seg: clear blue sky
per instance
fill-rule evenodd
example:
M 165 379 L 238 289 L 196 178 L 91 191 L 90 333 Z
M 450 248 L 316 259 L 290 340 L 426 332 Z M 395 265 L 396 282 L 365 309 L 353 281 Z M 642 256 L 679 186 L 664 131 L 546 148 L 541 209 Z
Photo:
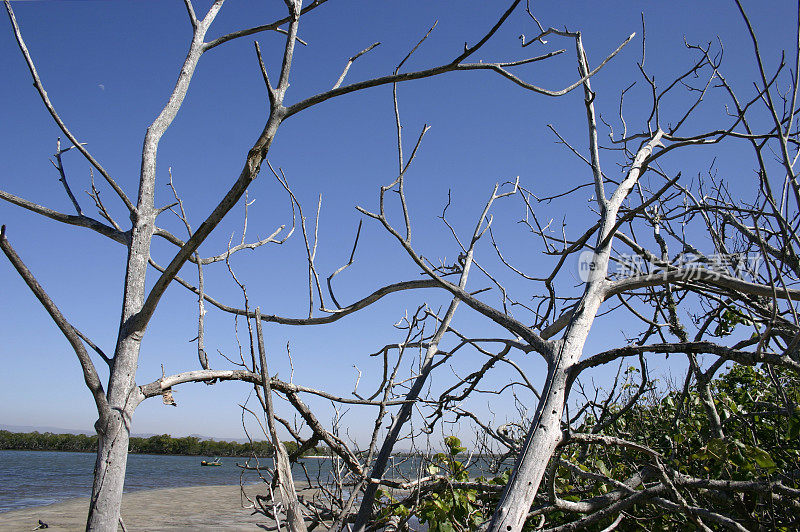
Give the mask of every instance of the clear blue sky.
M 407 182 L 418 250 L 432 259 L 457 256 L 455 243 L 437 218 L 452 188 L 452 221 L 463 237 L 470 231 L 494 183 L 520 177 L 522 184 L 542 195 L 560 192 L 591 179 L 588 170 L 554 140 L 546 125 L 551 123 L 581 150 L 587 146 L 582 91 L 557 100 L 531 94 L 488 72 L 454 74 L 399 86 L 407 146 L 426 122 L 431 128 Z M 188 45 L 191 30 L 181 1 L 64 1 L 13 1 L 22 31 L 48 92 L 63 119 L 130 195 L 135 198 L 142 137 L 170 93 Z M 397 165 L 390 87 L 382 87 L 326 103 L 290 119 L 282 127 L 267 159 L 284 170 L 310 218 L 322 193 L 318 268 L 324 277 L 346 261 L 360 215 L 354 206 L 375 207 L 379 185 L 392 181 Z M 287 102 L 294 102 L 332 86 L 350 56 L 376 41 L 384 43 L 356 62 L 347 77 L 351 81 L 388 73 L 436 19 L 439 26 L 406 67 L 413 70 L 447 61 L 489 28 L 509 2 L 404 1 L 390 2 L 332 0 L 302 21 L 300 36 L 310 44 L 297 50 Z M 686 68 L 691 60 L 682 39 L 701 44 L 719 37 L 725 45 L 725 73 L 748 95 L 753 67 L 751 48 L 733 1 L 564 1 L 534 2 L 541 24 L 581 31 L 593 66 L 635 30 L 637 38 L 592 81 L 602 114 L 615 120 L 619 92 L 633 81 L 643 86 L 635 64 L 641 55 L 641 10 L 647 22 L 647 68 L 662 82 Z M 159 146 L 157 203 L 171 203 L 166 174 L 169 166 L 195 226 L 207 215 L 236 176 L 266 117 L 266 96 L 250 37 L 219 47 L 202 57 L 183 109 Z M 96 415 L 73 352 L 4 256 L 0 261 L 0 424 L 91 428 Z M 68 318 L 108 352 L 113 351 L 119 317 L 125 254 L 123 247 L 85 229 L 65 226 L 0 202 L 0 223 L 6 224 L 9 239 Z M 426 299 L 435 308 L 448 302 L 440 293 L 390 296 L 374 308 L 330 326 L 312 328 L 268 327 L 271 370 L 288 379 L 287 341 L 292 349 L 295 382 L 346 394 L 352 390 L 356 365 L 373 376 L 378 363 L 367 354 L 402 338 L 391 325 Z M 72 208 L 49 161 L 60 133 L 41 104 L 4 15 L 0 25 L 1 117 L 0 188 L 65 213 Z M 215 386 L 187 385 L 175 393 L 179 408 L 166 408 L 153 398 L 138 407 L 132 431 L 241 437 L 239 404 L 247 399 L 249 387 L 227 382 Z M 303 243 L 298 231 L 287 244 L 239 254 L 232 264 L 247 284 L 252 305 L 274 314 L 301 317 L 308 307 Z M 138 377 L 140 385 L 159 378 L 162 364 L 168 374 L 195 368 L 196 302 L 184 289 L 173 286 L 161 304 L 144 341 Z M 336 280 L 339 301 L 352 302 L 381 285 L 418 277 L 412 263 L 376 223 L 366 219 L 356 264 Z M 553 90 L 576 80 L 573 42 L 552 37 L 547 44 L 520 49 L 519 34 L 536 35 L 536 27 L 521 8 L 476 59 L 506 61 L 565 47 L 563 56 L 518 69 L 522 78 Z M 796 16 L 788 2 L 746 2 L 771 68 L 784 48 L 792 52 Z M 291 220 L 288 198 L 266 171 L 250 189 L 249 237 L 263 236 Z M 551 262 L 515 223 L 523 211 L 515 200 L 497 208 L 498 228 L 505 229 L 509 255 L 528 272 L 541 274 Z M 228 0 L 210 32 L 211 37 L 283 17 L 283 2 Z M 205 337 L 213 367 L 227 367 L 215 350 L 237 357 L 232 318 L 211 312 Z M 543 212 L 544 218 L 567 219 L 572 236 L 582 233 L 590 217 L 587 194 Z M 95 213 L 88 195 L 88 163 L 71 151 L 64 158 L 70 182 L 86 213 Z M 207 268 L 207 292 L 228 303 L 241 306 L 241 297 L 223 265 Z M 240 236 L 242 209 L 237 207 L 200 250 L 207 256 L 223 251 L 232 232 Z M 274 33 L 258 35 L 269 71 L 277 76 L 283 37 Z M 482 335 L 498 331 L 463 306 L 455 325 Z M 692 176 L 710 164 L 711 152 L 676 162 L 671 169 Z M 370 428 L 366 413 L 353 410 L 344 419 L 358 439 Z M 638 130 L 642 119 L 642 94 L 632 95 L 629 125 Z M 126 229 L 124 215 L 112 192 L 100 183 L 101 196 Z M 152 253 L 158 262 L 167 263 L 174 249 L 157 240 Z M 158 223 L 183 236 L 185 232 L 169 212 Z M 482 359 L 467 354 L 455 368 L 470 372 Z M 477 258 L 495 265 L 492 248 L 484 243 Z M 518 357 L 535 378 L 541 366 L 529 357 Z M 524 301 L 532 286 L 510 281 Z M 510 404 L 492 406 L 499 416 L 513 415 Z M 590 349 L 606 346 L 605 337 L 591 336 Z M 197 13 L 205 13 L 209 1 L 195 1 Z M 475 276 L 470 287 L 487 287 L 487 281 Z M 605 171 L 615 172 L 610 157 Z

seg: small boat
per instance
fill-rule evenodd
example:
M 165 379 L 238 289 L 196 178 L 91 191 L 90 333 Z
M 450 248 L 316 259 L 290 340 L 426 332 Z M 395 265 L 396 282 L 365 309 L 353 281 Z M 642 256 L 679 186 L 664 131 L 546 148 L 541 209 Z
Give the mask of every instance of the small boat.
M 213 461 L 210 461 L 202 460 L 200 464 L 202 466 L 220 466 L 222 465 L 219 458 L 217 458 Z

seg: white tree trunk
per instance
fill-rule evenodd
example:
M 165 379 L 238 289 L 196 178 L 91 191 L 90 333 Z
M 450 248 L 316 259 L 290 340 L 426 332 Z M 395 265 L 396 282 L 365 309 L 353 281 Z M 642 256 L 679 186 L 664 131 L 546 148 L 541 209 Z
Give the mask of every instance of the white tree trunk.
M 606 279 L 613 235 L 616 230 L 615 225 L 620 206 L 642 173 L 645 163 L 655 146 L 659 145 L 663 132 L 659 129 L 651 140 L 640 148 L 626 177 L 620 184 L 609 200 L 598 198 L 601 214 L 601 224 L 589 274 L 582 298 L 575 308 L 561 340 L 557 342 L 554 356 L 550 362 L 548 374 L 536 414 L 514 468 L 514 472 L 488 525 L 488 532 L 517 532 L 521 531 L 553 452 L 562 439 L 561 422 L 569 384 L 569 371 L 580 359 L 587 338 L 608 287 Z
M 136 252 L 138 238 L 134 236 L 128 263 L 128 271 L 120 334 L 111 373 L 108 394 L 109 411 L 97 421 L 98 447 L 91 500 L 86 529 L 93 531 L 116 531 L 118 527 L 128 452 L 132 415 L 141 400 L 138 394 L 133 393 L 136 388 L 135 378 L 143 331 L 136 331 L 131 325 L 144 300 L 146 261 L 140 260 L 142 254 Z M 141 244 L 148 255 L 152 225 L 149 230 L 139 231 L 133 234 L 145 233 Z
M 503 493 L 501 500 L 488 526 L 488 530 L 495 531 L 521 530 L 532 502 L 537 493 L 551 456 L 562 438 L 561 423 L 567 388 L 567 375 L 563 369 L 549 370 L 544 389 L 548 391 L 539 404 L 532 427 L 527 436 L 522 452 L 518 457 L 511 477 Z
M 94 481 L 86 531 L 117 531 L 120 518 L 120 508 L 125 476 L 130 432 L 128 426 L 118 418 L 108 425 L 113 425 L 108 432 L 99 435 L 98 448 L 94 474 Z

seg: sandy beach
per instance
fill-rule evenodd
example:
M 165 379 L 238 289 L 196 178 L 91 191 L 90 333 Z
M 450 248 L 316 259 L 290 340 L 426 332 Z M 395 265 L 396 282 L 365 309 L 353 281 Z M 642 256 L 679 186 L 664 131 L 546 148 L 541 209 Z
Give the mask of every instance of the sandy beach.
M 264 530 L 259 525 L 270 524 L 263 515 L 252 515 L 252 510 L 242 508 L 239 486 L 200 486 L 139 491 L 123 494 L 122 517 L 127 531 L 188 530 Z M 49 525 L 48 531 L 75 531 L 84 530 L 89 498 L 80 498 L 50 505 L 0 513 L 0 531 L 29 531 L 35 528 L 40 519 Z M 255 493 L 255 485 L 247 491 L 252 497 Z

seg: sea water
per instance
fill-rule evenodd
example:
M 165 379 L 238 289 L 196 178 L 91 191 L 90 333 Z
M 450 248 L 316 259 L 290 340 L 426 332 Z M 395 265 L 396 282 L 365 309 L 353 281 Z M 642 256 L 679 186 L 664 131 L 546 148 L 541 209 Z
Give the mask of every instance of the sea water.
M 0 512 L 50 504 L 73 498 L 90 496 L 96 454 L 90 453 L 37 451 L 18 451 L 0 450 Z M 247 462 L 247 457 L 222 457 L 220 467 L 202 467 L 199 461 L 212 457 L 132 454 L 128 456 L 124 491 L 129 491 L 191 486 L 252 484 L 260 482 L 257 472 L 237 467 Z M 292 465 L 293 477 L 299 481 L 309 480 L 313 483 L 331 478 L 333 469 L 344 466 L 338 459 L 307 457 Z M 424 473 L 426 462 L 416 457 L 412 458 L 399 456 L 390 460 L 386 474 L 387 478 L 416 478 Z M 469 468 L 471 476 L 488 473 L 491 468 L 489 461 L 480 458 L 472 461 Z M 261 459 L 259 466 L 266 469 L 272 467 L 272 459 Z M 250 465 L 256 465 L 251 458 Z
M 96 455 L 91 453 L 35 451 L 0 451 L 0 512 L 49 504 L 72 498 L 90 496 L 93 478 L 93 471 Z M 125 485 L 125 491 L 204 485 L 237 485 L 242 477 L 245 483 L 252 483 L 259 480 L 253 471 L 243 471 L 235 463 L 244 463 L 245 458 L 227 457 L 221 459 L 223 465 L 218 467 L 201 467 L 200 462 L 204 457 L 191 456 L 145 455 L 130 454 L 128 458 Z

